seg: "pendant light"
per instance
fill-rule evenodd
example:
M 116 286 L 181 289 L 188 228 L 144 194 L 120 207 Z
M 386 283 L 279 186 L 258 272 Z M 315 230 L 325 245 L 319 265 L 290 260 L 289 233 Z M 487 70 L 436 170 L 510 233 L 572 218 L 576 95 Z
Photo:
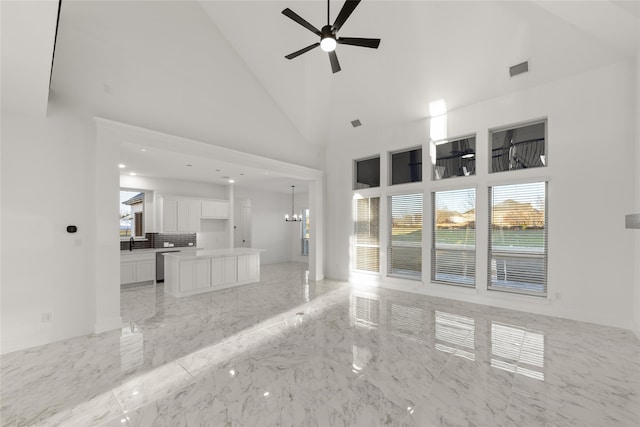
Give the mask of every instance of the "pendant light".
M 294 190 L 295 186 L 293 184 L 292 187 L 292 193 L 291 200 L 292 198 L 291 207 L 291 216 L 290 218 L 288 214 L 285 215 L 285 221 L 290 222 L 295 222 L 302 221 L 302 215 L 300 214 L 301 215 L 294 214 Z

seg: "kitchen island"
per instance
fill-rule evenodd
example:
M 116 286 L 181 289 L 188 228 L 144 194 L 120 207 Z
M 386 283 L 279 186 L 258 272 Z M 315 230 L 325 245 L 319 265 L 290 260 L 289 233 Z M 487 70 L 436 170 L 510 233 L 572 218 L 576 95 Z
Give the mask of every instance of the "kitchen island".
M 233 248 L 229 249 L 201 250 L 162 254 L 165 258 L 165 282 L 164 286 L 165 292 L 177 297 L 192 295 L 256 282 L 260 281 L 260 255 L 261 249 L 247 248 Z

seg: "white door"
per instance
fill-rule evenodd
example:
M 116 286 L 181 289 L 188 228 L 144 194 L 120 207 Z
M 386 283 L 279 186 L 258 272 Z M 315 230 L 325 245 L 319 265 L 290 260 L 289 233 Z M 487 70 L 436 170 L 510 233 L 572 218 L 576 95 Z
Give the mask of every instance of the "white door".
M 251 247 L 251 206 L 243 206 L 241 214 L 241 231 L 240 229 L 242 240 L 241 247 Z

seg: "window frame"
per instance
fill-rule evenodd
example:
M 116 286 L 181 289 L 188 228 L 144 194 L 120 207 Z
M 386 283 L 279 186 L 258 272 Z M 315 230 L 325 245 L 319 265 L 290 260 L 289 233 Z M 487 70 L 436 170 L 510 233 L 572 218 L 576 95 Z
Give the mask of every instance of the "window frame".
M 549 185 L 550 179 L 547 177 L 537 177 L 525 180 L 501 181 L 489 184 L 487 191 L 487 263 L 487 291 L 510 295 L 519 295 L 530 296 L 542 299 L 549 299 L 548 263 L 549 257 L 548 233 L 549 227 Z M 544 277 L 544 292 L 539 292 L 520 290 L 520 291 L 507 288 L 503 286 L 496 286 L 492 284 L 492 255 L 494 252 L 501 253 L 509 253 L 504 251 L 493 251 L 493 232 L 492 228 L 493 220 L 493 188 L 496 187 L 535 184 L 537 183 L 544 183 L 544 228 L 543 232 L 544 240 L 544 250 L 542 254 Z M 521 254 L 523 258 L 535 258 L 537 254 L 531 254 L 527 255 Z M 512 254 L 519 254 L 513 250 Z
M 478 204 L 477 200 L 478 194 L 478 189 L 476 185 L 471 186 L 434 188 L 431 192 L 431 220 L 430 229 L 431 233 L 430 262 L 431 269 L 430 279 L 431 283 L 449 286 L 456 286 L 469 289 L 477 289 L 478 283 L 477 256 L 477 212 Z M 466 191 L 474 190 L 474 229 L 473 260 L 472 264 L 474 269 L 473 280 L 473 284 L 468 284 L 459 282 L 440 280 L 436 278 L 437 269 L 436 268 L 436 262 L 437 240 L 436 236 L 437 206 L 436 199 L 437 193 L 441 193 L 457 191 Z
M 134 241 L 146 241 L 148 240 L 146 236 L 147 232 L 146 227 L 146 215 L 148 214 L 147 209 L 147 201 L 146 201 L 148 190 L 137 188 L 123 187 L 119 187 L 119 193 L 126 192 L 139 193 L 143 193 L 142 200 L 142 234 L 140 235 L 129 236 L 125 236 L 119 235 L 120 241 L 129 241 L 133 237 Z M 133 224 L 135 221 L 135 216 L 133 211 L 131 220 Z
M 478 152 L 478 142 L 477 133 L 469 133 L 471 134 L 462 135 L 451 138 L 430 142 L 430 154 L 432 161 L 430 178 L 432 182 L 440 182 L 458 178 L 461 179 L 477 176 Z M 437 146 L 452 143 L 472 138 L 474 139 L 474 157 L 475 166 L 473 172 L 465 176 L 454 175 L 444 178 L 436 178 L 437 150 Z
M 382 160 L 380 154 L 376 154 L 369 156 L 360 158 L 352 160 L 352 191 L 358 191 L 372 189 L 380 189 L 382 181 L 381 179 L 382 173 L 381 175 Z M 376 159 L 378 159 L 378 185 L 374 186 L 358 188 L 358 163 L 364 161 Z
M 422 145 L 417 145 L 412 147 L 391 151 L 388 152 L 387 182 L 389 186 L 397 186 L 409 184 L 416 184 L 420 183 L 424 181 L 424 151 Z M 420 150 L 420 154 L 421 158 L 419 167 L 420 179 L 416 181 L 412 181 L 393 183 L 393 156 L 404 153 L 408 153 L 412 151 L 417 151 Z
M 352 205 L 352 227 L 353 239 L 352 244 L 350 270 L 359 273 L 380 276 L 382 267 L 381 245 L 382 241 L 381 236 L 381 219 L 382 205 L 383 197 L 378 193 L 364 194 L 359 197 L 355 197 L 356 192 L 355 191 L 351 201 Z M 358 244 L 357 239 L 358 210 L 357 205 L 358 200 L 365 199 L 373 199 L 378 198 L 378 208 L 377 213 L 378 221 L 377 240 L 377 245 L 363 244 Z M 377 271 L 357 268 L 357 253 L 358 247 L 377 247 Z
M 387 233 L 387 255 L 386 259 L 387 263 L 386 273 L 387 277 L 411 280 L 416 281 L 422 281 L 424 277 L 424 223 L 425 219 L 424 214 L 424 193 L 422 189 L 419 191 L 403 192 L 395 194 L 387 194 L 387 201 L 388 210 L 387 221 L 388 228 Z M 392 254 L 393 244 L 393 197 L 402 197 L 403 196 L 420 196 L 419 212 L 422 218 L 420 226 L 421 237 L 419 242 L 420 258 L 419 256 L 420 266 L 419 274 L 408 274 L 394 273 L 392 268 L 393 258 Z
M 548 117 L 541 118 L 518 122 L 492 128 L 488 128 L 487 151 L 487 171 L 488 175 L 500 174 L 506 172 L 512 172 L 510 173 L 526 170 L 533 170 L 540 169 L 544 170 L 548 167 L 549 163 L 548 122 L 549 122 Z M 544 154 L 545 158 L 543 166 L 539 166 L 531 168 L 522 168 L 509 170 L 493 171 L 493 134 L 499 132 L 511 130 L 515 130 L 529 126 L 537 125 L 538 124 L 544 124 Z

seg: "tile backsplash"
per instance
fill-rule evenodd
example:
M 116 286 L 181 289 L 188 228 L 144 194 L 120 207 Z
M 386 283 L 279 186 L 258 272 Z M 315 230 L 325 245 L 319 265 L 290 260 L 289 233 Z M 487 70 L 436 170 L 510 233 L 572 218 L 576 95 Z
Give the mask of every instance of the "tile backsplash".
M 174 233 L 146 233 L 146 240 L 144 241 L 136 240 L 134 249 L 164 248 L 164 243 L 172 243 L 176 247 L 188 247 L 191 242 L 193 247 L 197 245 L 196 238 L 196 233 L 186 233 L 182 234 Z M 129 240 L 120 242 L 120 250 L 129 250 Z

